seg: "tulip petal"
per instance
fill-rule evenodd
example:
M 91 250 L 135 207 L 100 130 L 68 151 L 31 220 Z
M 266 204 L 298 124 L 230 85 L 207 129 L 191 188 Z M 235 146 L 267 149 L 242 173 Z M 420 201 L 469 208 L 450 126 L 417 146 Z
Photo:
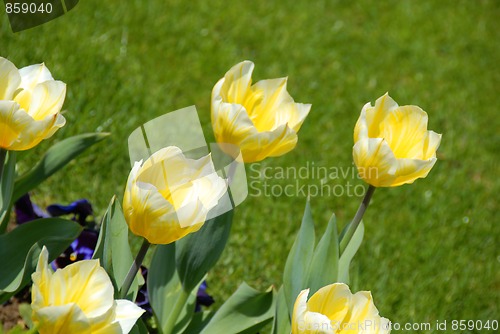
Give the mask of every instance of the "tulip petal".
M 41 334 L 91 334 L 91 326 L 82 310 L 74 303 L 58 306 L 49 306 L 33 311 L 33 318 L 34 322 L 38 327 L 38 332 Z
M 145 311 L 134 303 L 130 301 L 126 300 L 116 300 L 116 310 L 115 308 L 116 316 L 115 320 L 119 323 L 123 334 L 129 333 L 137 320 Z
M 292 317 L 292 333 L 295 334 L 302 333 L 302 326 L 305 325 L 305 316 L 307 312 L 307 300 L 310 289 L 305 289 L 300 292 L 295 302 Z
M 424 137 L 426 133 L 428 118 L 427 113 L 418 107 L 414 106 L 403 106 L 396 109 L 389 113 L 380 125 L 380 130 L 379 137 L 384 138 L 388 143 L 396 158 L 407 158 L 422 159 Z
M 380 137 L 380 129 L 379 125 L 382 123 L 389 113 L 398 107 L 398 105 L 386 92 L 383 96 L 376 100 L 374 107 L 366 109 L 366 123 L 368 126 L 368 137 L 373 138 Z
M 438 134 L 433 131 L 427 131 L 424 139 L 423 150 L 423 159 L 429 159 L 435 157 L 436 157 L 436 152 L 440 144 L 441 138 L 441 134 Z
M 397 166 L 397 162 L 395 157 L 386 141 L 381 138 L 370 138 L 360 140 L 353 146 L 353 158 L 358 170 L 360 177 L 370 184 L 377 187 L 386 187 L 390 186 L 395 178 L 395 174 Z
M 60 112 L 65 99 L 66 91 L 66 85 L 60 81 L 48 81 L 36 85 L 32 93 L 31 102 L 29 108 L 29 114 L 36 120 L 40 120 L 50 116 L 52 116 Z
M 409 159 L 397 159 L 397 168 L 395 173 L 396 177 L 392 182 L 391 186 L 398 186 L 404 184 L 410 184 L 414 182 L 417 178 L 425 178 L 428 174 L 436 162 L 437 160 L 435 157 L 427 160 Z
M 328 317 L 322 314 L 314 312 L 307 312 L 304 318 L 304 322 L 301 326 L 305 329 L 300 333 L 315 334 L 335 334 L 335 328 Z
M 320 289 L 307 301 L 308 311 L 320 313 L 328 317 L 333 323 L 341 323 L 344 319 L 348 312 L 352 294 L 351 293 L 348 286 L 344 284 L 336 283 Z
M 11 145 L 10 149 L 15 150 L 27 150 L 39 144 L 43 140 L 48 138 L 56 132 L 61 127 L 66 123 L 65 119 L 62 115 L 58 114 L 52 116 L 48 116 L 44 119 L 37 121 L 34 119 L 21 109 L 18 113 L 18 117 L 22 117 L 22 122 L 25 126 L 22 132 L 21 132 L 17 141 Z
M 30 120 L 29 119 L 30 117 L 23 111 L 19 109 L 19 105 L 12 101 L 0 101 L 0 148 L 9 149 L 16 141 L 20 135 L 21 131 L 26 127 Z
M 19 71 L 22 81 L 20 86 L 25 90 L 33 91 L 35 88 L 35 86 L 43 82 L 50 81 L 54 80 L 50 72 L 43 62 L 42 64 L 36 64 L 25 67 L 20 69 Z
M 94 322 L 94 318 L 103 318 L 112 307 L 114 302 L 113 297 L 114 293 L 112 284 L 109 277 L 106 272 L 99 264 L 99 260 L 88 260 L 74 263 L 66 267 L 62 270 L 57 270 L 53 275 L 51 280 L 52 288 L 60 290 L 59 293 L 50 295 L 49 302 L 52 305 L 64 305 L 72 302 L 76 303 L 89 319 L 91 323 Z
M 247 93 L 250 88 L 252 80 L 251 78 L 254 67 L 253 62 L 249 61 L 243 61 L 236 65 L 231 68 L 225 75 L 224 80 L 217 95 L 222 96 L 226 102 L 233 103 L 241 103 L 245 97 Z
M 16 91 L 19 87 L 21 83 L 21 77 L 18 70 L 15 65 L 8 60 L 0 56 L 0 100 L 12 100 Z

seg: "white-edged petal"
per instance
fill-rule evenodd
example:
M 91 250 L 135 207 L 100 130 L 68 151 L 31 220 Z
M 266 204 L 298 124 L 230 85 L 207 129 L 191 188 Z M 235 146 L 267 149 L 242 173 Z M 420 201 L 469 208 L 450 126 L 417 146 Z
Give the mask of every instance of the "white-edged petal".
M 124 300 L 118 299 L 116 302 L 116 307 L 115 312 L 116 316 L 115 321 L 117 321 L 122 329 L 122 333 L 125 334 L 129 333 L 137 320 L 145 311 L 134 303 L 128 300 Z
M 6 59 L 0 56 L 0 100 L 12 100 L 16 91 L 19 87 L 21 83 L 21 77 L 19 71 L 13 63 Z

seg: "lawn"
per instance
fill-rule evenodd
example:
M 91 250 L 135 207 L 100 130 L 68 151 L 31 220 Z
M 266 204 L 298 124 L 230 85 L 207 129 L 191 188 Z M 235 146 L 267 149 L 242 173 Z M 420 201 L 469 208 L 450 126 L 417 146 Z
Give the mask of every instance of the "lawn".
M 65 203 L 84 197 L 93 202 L 97 217 L 103 214 L 113 193 L 121 198 L 129 169 L 127 137 L 138 126 L 164 113 L 195 104 L 208 140 L 213 141 L 210 122 L 210 96 L 212 87 L 232 65 L 246 59 L 256 62 L 254 80 L 289 76 L 288 90 L 297 102 L 312 103 L 312 111 L 300 131 L 298 147 L 289 154 L 246 168 L 250 179 L 258 182 L 258 170 L 276 171 L 280 167 L 300 168 L 308 164 L 328 168 L 352 168 L 353 129 L 362 106 L 387 92 L 401 105 L 415 104 L 429 113 L 429 128 L 443 135 L 436 165 L 427 178 L 406 186 L 378 189 L 364 220 L 366 228 L 365 239 L 353 265 L 353 290 L 371 290 L 380 313 L 396 323 L 500 319 L 500 226 L 498 196 L 500 189 L 498 100 L 500 49 L 500 7 L 497 1 L 281 1 L 201 1 L 85 0 L 64 16 L 39 27 L 13 34 L 4 13 L 0 11 L 0 54 L 20 67 L 44 61 L 55 77 L 67 83 L 68 91 L 65 105 L 67 125 L 50 140 L 23 157 L 21 170 L 33 164 L 50 144 L 78 133 L 101 131 L 113 134 L 36 190 L 33 197 L 38 204 Z M 280 284 L 285 259 L 298 230 L 306 199 L 300 192 L 291 196 L 256 195 L 252 193 L 236 210 L 232 236 L 221 260 L 208 279 L 209 290 L 220 304 L 243 280 L 260 289 Z M 331 214 L 335 212 L 339 226 L 345 225 L 353 216 L 361 197 L 335 194 L 310 196 L 318 232 L 323 231 Z M 327 180 L 332 185 L 362 185 L 361 181 L 350 176 Z M 294 179 L 274 177 L 266 181 L 271 185 L 296 184 Z M 321 179 L 310 176 L 297 181 L 302 185 L 320 184 Z

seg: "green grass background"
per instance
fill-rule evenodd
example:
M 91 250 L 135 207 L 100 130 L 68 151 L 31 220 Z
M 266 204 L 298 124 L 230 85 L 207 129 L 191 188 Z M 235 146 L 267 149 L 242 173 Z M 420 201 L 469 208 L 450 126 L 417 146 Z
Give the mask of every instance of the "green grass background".
M 121 196 L 130 167 L 126 143 L 128 135 L 139 125 L 167 112 L 196 104 L 207 138 L 212 139 L 210 120 L 210 95 L 213 85 L 233 65 L 247 58 L 255 62 L 254 80 L 289 76 L 288 90 L 297 102 L 312 103 L 312 111 L 301 129 L 297 148 L 286 156 L 265 160 L 261 167 L 303 167 L 307 162 L 326 167 L 352 167 L 353 128 L 362 106 L 387 92 L 401 105 L 414 104 L 429 112 L 429 128 L 443 135 L 437 163 L 427 178 L 406 186 L 377 190 L 365 218 L 366 230 L 365 239 L 353 266 L 354 275 L 353 290 L 371 290 L 380 313 L 395 322 L 431 322 L 456 319 L 500 319 L 500 231 L 498 214 L 500 125 L 498 116 L 500 7 L 498 1 L 231 1 L 201 1 L 85 0 L 66 15 L 42 26 L 13 34 L 5 15 L 0 10 L 0 55 L 13 61 L 19 67 L 44 61 L 55 77 L 67 83 L 68 91 L 65 106 L 68 125 L 57 133 L 52 142 L 83 132 L 105 131 L 113 134 L 105 143 L 100 144 L 40 187 L 33 196 L 38 203 L 68 202 L 85 197 L 93 203 L 98 215 L 102 215 L 113 193 Z M 220 304 L 243 280 L 260 289 L 280 284 L 285 259 L 298 229 L 306 199 L 302 196 L 284 197 L 248 197 L 236 211 L 233 232 L 222 259 L 209 277 L 210 291 Z M 318 232 L 322 232 L 333 211 L 341 227 L 354 215 L 361 198 L 344 196 L 316 196 L 311 199 Z M 24 168 L 35 162 L 51 142 L 47 142 L 32 151 L 23 161 Z M 358 180 L 331 180 L 332 184 L 363 184 Z M 270 184 L 287 185 L 295 180 L 269 180 Z M 318 179 L 299 181 L 318 184 Z

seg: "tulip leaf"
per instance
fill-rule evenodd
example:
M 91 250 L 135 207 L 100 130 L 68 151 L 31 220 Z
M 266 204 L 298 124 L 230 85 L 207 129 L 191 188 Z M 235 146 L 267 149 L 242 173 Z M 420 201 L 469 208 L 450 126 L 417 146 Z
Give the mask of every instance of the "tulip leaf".
M 36 187 L 83 152 L 88 148 L 98 142 L 106 138 L 110 134 L 104 133 L 89 133 L 68 138 L 57 143 L 51 146 L 39 162 L 29 171 L 15 180 L 14 191 L 13 197 L 14 201 L 18 199 L 23 195 Z
M 192 319 L 189 325 L 186 329 L 185 333 L 194 334 L 198 334 L 205 328 L 212 318 L 214 316 L 215 312 L 211 311 L 206 311 L 202 312 L 197 312 L 194 314 Z
M 362 221 L 360 223 L 346 247 L 344 251 L 341 255 L 339 260 L 338 271 L 339 269 L 338 276 L 338 282 L 349 284 L 349 272 L 350 264 L 352 260 L 359 248 L 362 242 L 364 234 L 364 225 Z
M 16 152 L 12 151 L 5 151 L 0 148 L 0 155 L 3 155 L 0 160 L 0 169 L 2 172 L 0 175 L 0 234 L 5 232 L 9 221 L 12 204 L 12 198 L 14 187 L 15 174 L 16 160 Z
M 293 309 L 294 302 L 301 290 L 307 287 L 306 285 L 307 275 L 314 251 L 315 238 L 314 226 L 309 199 L 306 206 L 300 229 L 298 234 L 286 261 L 283 280 L 283 284 L 284 292 L 290 316 Z
M 99 236 L 93 258 L 95 259 L 99 258 L 102 266 L 108 272 L 115 287 L 115 293 L 118 293 L 123 283 L 133 261 L 133 256 L 130 248 L 128 236 L 128 226 L 126 222 L 120 205 L 115 195 L 111 200 L 107 210 L 102 220 Z M 143 276 L 138 273 L 130 288 L 127 296 L 130 300 L 134 300 L 140 285 L 144 284 Z
M 252 288 L 245 283 L 242 283 L 235 293 L 223 304 L 210 320 L 207 325 L 199 334 L 241 333 L 239 334 L 254 334 L 258 332 L 266 325 L 271 322 L 274 316 L 276 299 L 274 290 L 271 288 L 265 292 L 260 292 Z
M 20 225 L 10 232 L 0 236 L 0 257 L 2 261 L 0 268 L 0 291 L 9 293 L 17 291 L 23 287 L 30 279 L 30 275 L 35 269 L 39 254 L 44 244 L 47 248 L 50 255 L 49 260 L 52 261 L 62 253 L 80 234 L 82 229 L 80 225 L 72 221 L 58 218 L 48 218 L 33 221 Z
M 147 281 L 149 300 L 158 324 L 158 328 L 165 334 L 170 334 L 164 329 L 173 314 L 173 310 L 178 307 L 182 308 L 175 320 L 175 326 L 171 333 L 182 333 L 189 324 L 194 313 L 197 289 L 188 294 L 187 300 L 181 298 L 188 292 L 184 291 L 175 266 L 175 256 L 176 248 L 174 244 L 169 244 L 165 245 L 157 245 L 154 253 L 148 274 L 148 281 Z
M 332 283 L 337 282 L 338 275 L 339 255 L 339 243 L 336 220 L 335 215 L 332 215 L 324 234 L 317 246 L 314 253 L 309 271 L 309 275 L 306 286 L 310 289 L 310 294 L 313 294 L 322 287 Z
M 216 263 L 219 259 L 225 247 L 229 237 L 232 223 L 233 213 L 233 209 L 223 214 L 207 221 L 200 230 L 185 237 L 176 242 L 176 262 L 178 273 L 185 290 L 190 291 L 194 289 L 200 282 L 207 273 Z
M 129 333 L 130 334 L 148 334 L 148 330 L 141 318 L 139 318 L 134 325 Z
M 272 334 L 291 333 L 291 320 L 289 314 L 288 307 L 286 301 L 285 294 L 283 286 L 279 290 L 277 295 L 276 306 L 276 310 L 274 319 L 273 324 Z

